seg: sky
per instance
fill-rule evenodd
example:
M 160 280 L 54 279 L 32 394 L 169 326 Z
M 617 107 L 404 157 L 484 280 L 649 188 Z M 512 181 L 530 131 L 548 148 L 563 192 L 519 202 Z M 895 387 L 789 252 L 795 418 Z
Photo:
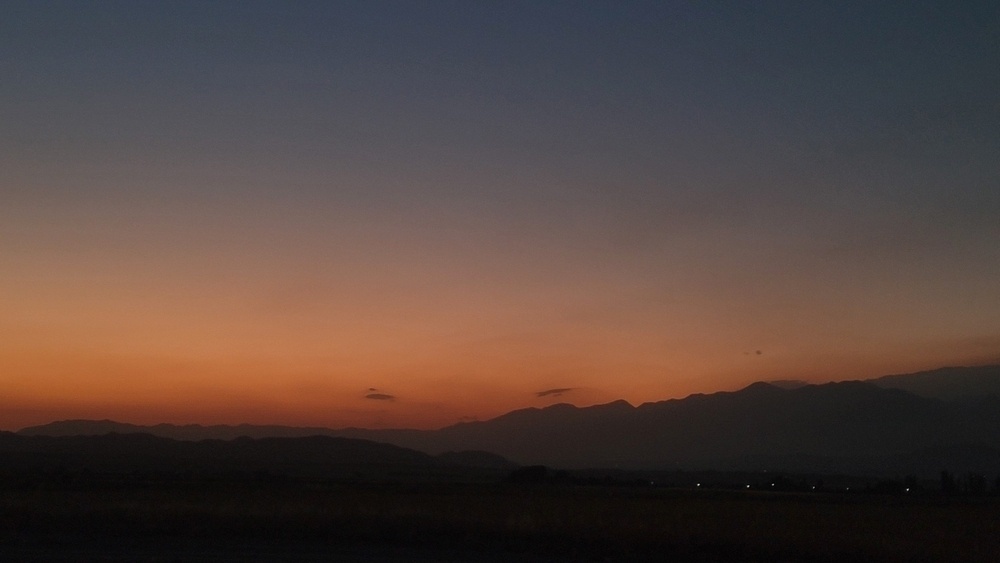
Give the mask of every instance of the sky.
M 1000 360 L 1000 3 L 983 2 L 356 2 L 14 1 L 0 6 L 0 430 L 64 419 L 105 418 L 137 423 L 234 423 L 431 428 L 559 402 L 587 405 L 624 399 L 634 404 L 742 387 L 755 380 L 790 379 L 824 382 Z

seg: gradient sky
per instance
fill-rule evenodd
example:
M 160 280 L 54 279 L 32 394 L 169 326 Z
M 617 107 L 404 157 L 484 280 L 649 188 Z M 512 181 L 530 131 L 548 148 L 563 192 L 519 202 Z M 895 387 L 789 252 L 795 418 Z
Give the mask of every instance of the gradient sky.
M 1000 359 L 1000 3 L 984 2 L 140 2 L 3 2 L 0 6 L 0 429 L 70 418 L 108 418 L 137 423 L 253 423 L 433 427 L 561 401 L 583 405 L 623 398 L 633 403 L 736 388 L 758 379 L 840 380 Z

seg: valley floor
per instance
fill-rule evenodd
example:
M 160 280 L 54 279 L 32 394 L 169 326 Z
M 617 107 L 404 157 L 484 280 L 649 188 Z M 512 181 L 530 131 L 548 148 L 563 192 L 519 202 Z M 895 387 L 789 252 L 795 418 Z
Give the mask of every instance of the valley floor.
M 453 561 L 706 561 L 995 561 L 1000 559 L 1000 499 L 994 497 L 894 496 L 867 494 L 818 494 L 688 490 L 567 485 L 350 484 L 182 482 L 129 484 L 75 483 L 0 488 L 0 559 L 18 561 Z

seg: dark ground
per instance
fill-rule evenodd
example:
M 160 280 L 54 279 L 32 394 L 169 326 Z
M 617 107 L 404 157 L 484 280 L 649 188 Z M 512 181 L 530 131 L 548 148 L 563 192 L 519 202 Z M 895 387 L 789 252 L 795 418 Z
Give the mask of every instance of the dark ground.
M 593 561 L 1000 561 L 1000 497 L 946 497 L 936 493 L 913 495 L 780 493 L 725 490 L 706 491 L 615 486 L 480 484 L 426 484 L 186 481 L 137 481 L 88 479 L 9 484 L 0 490 L 0 560 L 21 561 Z

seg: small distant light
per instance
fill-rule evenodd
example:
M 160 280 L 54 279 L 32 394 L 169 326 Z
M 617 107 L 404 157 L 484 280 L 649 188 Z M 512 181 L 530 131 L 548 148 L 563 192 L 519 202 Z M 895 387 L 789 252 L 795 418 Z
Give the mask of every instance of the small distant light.
M 910 492 L 910 488 L 906 488 L 905 491 L 906 492 Z
M 845 490 L 848 491 L 850 490 L 850 487 L 846 487 Z
M 816 486 L 813 486 L 811 487 L 813 491 L 814 490 L 816 489 Z
M 696 486 L 697 487 L 701 487 L 701 483 L 697 483 Z
M 771 485 L 771 487 L 775 487 L 775 483 L 771 483 L 770 487 Z
M 752 488 L 751 487 L 751 485 L 747 484 L 746 487 L 748 489 Z

